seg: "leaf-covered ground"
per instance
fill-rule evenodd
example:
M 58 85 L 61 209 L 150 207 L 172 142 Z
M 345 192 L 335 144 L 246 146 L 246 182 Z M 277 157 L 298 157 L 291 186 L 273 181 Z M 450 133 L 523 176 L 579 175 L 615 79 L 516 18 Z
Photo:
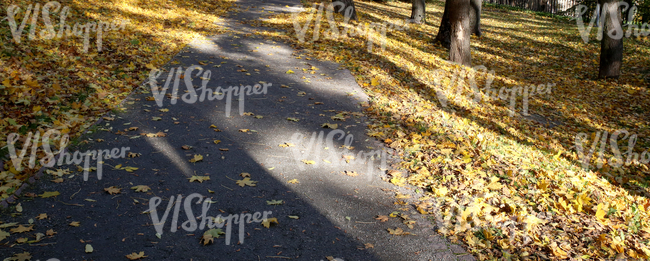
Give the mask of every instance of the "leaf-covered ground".
M 470 87 L 465 79 L 463 95 L 449 96 L 448 109 L 442 107 L 438 99 L 434 82 L 439 80 L 444 88 L 449 88 L 451 77 L 458 71 L 465 73 L 474 71 L 447 62 L 448 52 L 442 47 L 431 43 L 438 30 L 444 2 L 427 3 L 427 24 L 410 26 L 405 30 L 388 30 L 385 52 L 379 48 L 377 39 L 371 52 L 367 50 L 367 36 L 328 38 L 323 36 L 331 27 L 322 13 L 319 38 L 313 42 L 314 22 L 309 25 L 303 43 L 299 42 L 291 15 L 279 15 L 268 21 L 251 24 L 281 28 L 287 32 L 265 33 L 275 38 L 290 42 L 310 55 L 342 63 L 353 72 L 359 84 L 365 87 L 373 102 L 367 112 L 374 120 L 368 135 L 379 138 L 400 152 L 409 176 L 396 175 L 389 181 L 399 186 L 410 184 L 427 192 L 414 207 L 437 218 L 441 233 L 454 241 L 462 241 L 482 260 L 504 257 L 525 260 L 581 258 L 590 259 L 621 257 L 650 258 L 649 191 L 650 172 L 647 165 L 637 164 L 615 168 L 607 164 L 599 170 L 586 170 L 581 167 L 574 143 L 576 135 L 584 133 L 592 136 L 584 147 L 589 148 L 597 131 L 613 132 L 622 129 L 639 137 L 633 151 L 640 153 L 650 147 L 648 120 L 648 82 L 650 70 L 650 38 L 626 39 L 621 79 L 608 81 L 597 80 L 600 44 L 593 40 L 587 44 L 582 41 L 575 22 L 523 12 L 485 7 L 482 16 L 483 37 L 471 39 L 473 65 L 483 65 L 496 72 L 491 88 L 553 84 L 551 93 L 529 97 L 529 117 L 521 117 L 522 99 L 517 97 L 514 117 L 508 115 L 509 101 L 491 100 L 484 93 L 480 103 L 471 105 Z M 397 2 L 382 4 L 364 1 L 354 1 L 361 21 L 351 23 L 363 27 L 368 23 L 389 21 L 400 25 L 410 14 L 410 4 Z M 318 1 L 302 1 L 308 7 L 298 18 L 298 26 L 304 26 L 310 11 L 317 9 Z M 485 86 L 486 74 L 476 73 L 478 87 Z M 620 138 L 618 147 L 627 152 L 627 141 Z M 338 30 L 343 29 L 342 17 L 337 15 Z M 606 159 L 612 156 L 608 143 Z M 597 38 L 595 28 L 590 39 Z
M 215 25 L 232 5 L 233 1 L 228 0 L 206 1 L 140 1 L 136 0 L 118 1 L 80 1 L 60 0 L 60 9 L 51 8 L 50 18 L 56 32 L 60 31 L 61 12 L 64 7 L 69 7 L 69 12 L 64 22 L 71 27 L 97 21 L 111 22 L 124 20 L 128 21 L 123 29 L 110 30 L 102 35 L 102 49 L 98 51 L 96 32 L 89 32 L 89 47 L 84 52 L 84 38 L 73 35 L 43 39 L 39 37 L 41 31 L 47 28 L 40 12 L 36 21 L 34 38 L 29 39 L 33 15 L 26 21 L 19 43 L 15 41 L 8 19 L 0 20 L 0 146 L 0 159 L 8 160 L 7 137 L 10 133 L 20 133 L 22 138 L 15 146 L 17 150 L 23 149 L 24 139 L 29 132 L 44 134 L 47 130 L 55 129 L 74 138 L 96 121 L 102 115 L 123 101 L 126 96 L 147 77 L 150 69 L 161 66 L 193 39 L 225 31 Z M 28 168 L 29 152 L 22 162 L 24 169 L 16 172 L 10 161 L 5 161 L 5 170 L 0 175 L 0 200 L 8 197 L 41 167 L 37 165 L 32 168 Z M 35 10 L 35 1 L 0 0 L 0 17 L 6 18 L 9 7 L 14 5 L 20 8 L 14 17 L 17 27 L 21 25 L 27 10 Z M 36 159 L 40 159 L 44 156 L 40 142 Z M 59 149 L 59 139 L 54 139 L 53 150 Z M 42 11 L 44 3 L 39 3 Z

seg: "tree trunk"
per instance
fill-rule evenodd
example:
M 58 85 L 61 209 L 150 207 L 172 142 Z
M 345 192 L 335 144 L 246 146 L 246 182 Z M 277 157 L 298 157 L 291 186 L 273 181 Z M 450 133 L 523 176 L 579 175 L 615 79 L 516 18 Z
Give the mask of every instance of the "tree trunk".
M 438 33 L 435 39 L 434 38 L 434 42 L 438 42 L 442 44 L 445 48 L 449 49 L 450 48 L 451 36 L 450 38 L 451 30 L 451 26 L 449 18 L 449 11 L 450 13 L 449 6 L 449 1 L 451 0 L 447 0 L 447 2 L 445 2 L 445 6 Z
M 482 0 L 470 0 L 471 11 L 470 12 L 470 19 L 471 33 L 479 37 L 482 35 L 480 28 L 480 19 L 482 4 Z
M 599 78 L 618 78 L 620 75 L 620 70 L 622 62 L 623 50 L 623 36 L 621 12 L 617 0 L 601 0 L 603 4 L 604 17 L 602 17 L 604 25 L 603 28 L 603 37 L 601 41 L 601 50 L 600 61 Z
M 449 18 L 450 9 L 449 1 L 451 0 L 447 0 L 438 33 L 433 42 L 438 42 L 449 50 L 451 41 L 451 24 Z M 468 5 L 472 14 L 470 14 L 470 19 L 471 33 L 472 33 L 480 37 L 482 34 L 480 28 L 480 17 L 482 0 L 469 0 L 472 1 Z M 472 16 L 474 16 L 475 20 L 472 20 Z
M 471 66 L 470 39 L 471 32 L 469 20 L 470 6 L 470 0 L 447 0 L 447 4 L 449 5 L 449 18 L 451 26 L 450 60 L 449 61 L 467 66 Z
M 337 8 L 336 4 L 334 7 L 334 11 L 337 13 L 340 13 L 344 15 L 349 17 L 353 20 L 358 21 L 356 11 L 353 0 L 332 0 L 333 4 L 335 2 L 341 2 L 344 4 L 343 7 Z
M 412 11 L 410 19 L 414 23 L 420 24 L 425 22 L 425 1 L 423 0 L 412 0 Z

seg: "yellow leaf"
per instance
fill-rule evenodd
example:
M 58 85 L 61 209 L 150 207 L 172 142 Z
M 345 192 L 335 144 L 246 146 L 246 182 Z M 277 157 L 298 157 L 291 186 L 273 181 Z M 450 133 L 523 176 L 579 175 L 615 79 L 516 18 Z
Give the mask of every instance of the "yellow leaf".
M 300 182 L 296 179 L 291 179 L 293 180 L 289 180 L 288 183 L 292 184 L 296 184 Z
M 378 86 L 379 84 L 378 78 L 377 77 L 373 77 L 375 78 L 372 78 L 371 83 L 372 86 Z
M 295 72 L 291 70 L 289 70 L 285 73 L 288 74 L 292 74 Z
M 189 160 L 189 162 L 194 163 L 200 161 L 204 160 L 203 159 L 203 156 L 199 154 L 195 154 L 193 158 Z
M 138 253 L 133 252 L 132 254 L 131 254 L 125 256 L 130 260 L 135 260 L 140 259 L 146 257 L 144 251 L 142 251 Z
M 263 219 L 262 225 L 267 228 L 270 228 L 272 222 L 273 223 L 279 224 L 279 222 L 277 220 L 277 218 L 269 218 L 264 220 Z

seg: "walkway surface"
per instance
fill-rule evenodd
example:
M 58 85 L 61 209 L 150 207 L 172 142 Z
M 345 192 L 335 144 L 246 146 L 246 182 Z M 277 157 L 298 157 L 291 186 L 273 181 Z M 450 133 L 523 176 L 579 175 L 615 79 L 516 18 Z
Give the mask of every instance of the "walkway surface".
M 271 11 L 277 13 L 300 9 L 300 1 L 243 1 L 237 2 L 241 12 L 234 13 L 224 25 L 236 32 L 195 41 L 166 65 L 157 80 L 157 86 L 164 86 L 172 69 L 178 72 L 178 97 L 172 105 L 174 78 L 170 78 L 169 88 L 159 101 L 151 98 L 152 86 L 146 82 L 123 103 L 126 110 L 108 115 L 88 134 L 83 137 L 84 143 L 70 151 L 129 148 L 123 158 L 105 160 L 100 181 L 96 171 L 90 172 L 87 182 L 74 165 L 56 167 L 72 171 L 61 176 L 63 183 L 50 182 L 59 175 L 45 174 L 22 195 L 58 191 L 60 196 L 45 198 L 21 197 L 22 214 L 11 217 L 8 209 L 3 211 L 4 220 L 29 226 L 30 218 L 34 229 L 26 234 L 31 238 L 52 229 L 55 234 L 36 243 L 0 247 L 3 258 L 28 251 L 34 260 L 127 260 L 125 256 L 143 251 L 148 260 L 475 260 L 461 248 L 435 234 L 433 223 L 417 213 L 411 205 L 394 204 L 396 192 L 419 197 L 415 192 L 388 184 L 386 172 L 395 162 L 391 150 L 364 133 L 369 119 L 362 116 L 363 104 L 369 100 L 350 72 L 333 63 L 317 61 L 301 54 L 286 44 L 264 39 L 252 33 L 254 29 L 240 22 L 245 20 L 262 19 Z M 207 216 L 251 214 L 245 224 L 222 225 L 223 235 L 204 246 L 201 239 L 208 225 L 201 226 L 203 211 Z M 233 94 L 229 118 L 227 112 L 228 86 L 268 86 L 248 91 L 243 103 Z M 197 90 L 195 102 L 185 86 L 191 80 L 195 89 L 205 85 L 209 90 L 201 102 L 202 90 Z M 359 152 L 379 152 L 369 164 L 358 163 Z M 205 71 L 185 74 L 186 68 L 199 64 Z M 149 186 L 148 192 L 137 192 L 131 188 L 140 185 Z M 399 229 L 411 235 L 391 235 L 388 230 Z M 322 144 L 309 144 L 322 131 Z M 262 223 L 263 215 L 273 221 L 267 229 Z M 191 180 L 193 176 L 210 177 L 206 181 Z M 158 204 L 157 210 L 148 212 L 152 201 Z M 375 218 L 392 214 L 385 223 Z M 321 127 L 325 123 L 336 124 L 336 129 Z M 120 188 L 120 192 L 107 192 L 110 187 Z M 159 219 L 158 232 L 152 219 Z M 87 245 L 93 246 L 92 253 L 87 253 Z M 326 143 L 328 135 L 333 138 L 331 144 Z M 44 212 L 48 218 L 35 218 Z M 382 154 L 386 169 L 381 169 Z M 177 204 L 169 204 L 172 197 Z

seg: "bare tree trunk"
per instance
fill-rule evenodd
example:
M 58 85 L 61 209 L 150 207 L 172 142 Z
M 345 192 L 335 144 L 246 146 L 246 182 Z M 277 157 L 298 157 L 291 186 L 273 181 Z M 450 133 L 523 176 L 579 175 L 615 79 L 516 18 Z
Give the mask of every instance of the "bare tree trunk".
M 446 48 L 449 49 L 451 44 L 451 26 L 449 13 L 451 12 L 449 2 L 452 0 L 447 0 L 438 33 L 433 42 L 438 42 Z M 470 16 L 469 25 L 472 33 L 480 37 L 482 34 L 480 28 L 480 17 L 482 0 L 469 0 L 472 2 L 467 4 L 469 9 L 470 7 L 470 12 L 468 12 Z
M 620 75 L 620 69 L 622 64 L 623 48 L 623 36 L 621 12 L 617 0 L 601 0 L 603 4 L 604 23 L 603 28 L 603 37 L 601 41 L 601 49 L 599 75 L 599 78 L 618 78 Z
M 448 0 L 447 4 L 449 5 L 449 17 L 451 25 L 450 61 L 452 62 L 461 64 L 467 66 L 471 66 L 470 39 L 471 31 L 469 22 L 470 0 Z
M 338 9 L 336 5 L 334 8 L 334 12 L 344 14 L 342 15 L 348 16 L 353 20 L 358 21 L 356 11 L 353 0 L 332 0 L 333 4 L 335 2 L 341 2 L 345 5 L 344 6 Z
M 449 18 L 449 2 L 450 0 L 445 1 L 445 6 L 438 33 L 435 39 L 434 38 L 434 42 L 438 42 L 442 44 L 445 48 L 449 49 L 450 48 L 451 36 L 450 38 L 451 30 L 451 26 Z
M 482 0 L 470 0 L 471 11 L 470 12 L 470 19 L 471 33 L 479 37 L 482 35 L 480 28 L 480 19 L 482 4 Z
M 414 23 L 420 24 L 425 22 L 425 15 L 426 11 L 425 6 L 425 1 L 423 0 L 412 0 L 412 11 L 410 19 Z

